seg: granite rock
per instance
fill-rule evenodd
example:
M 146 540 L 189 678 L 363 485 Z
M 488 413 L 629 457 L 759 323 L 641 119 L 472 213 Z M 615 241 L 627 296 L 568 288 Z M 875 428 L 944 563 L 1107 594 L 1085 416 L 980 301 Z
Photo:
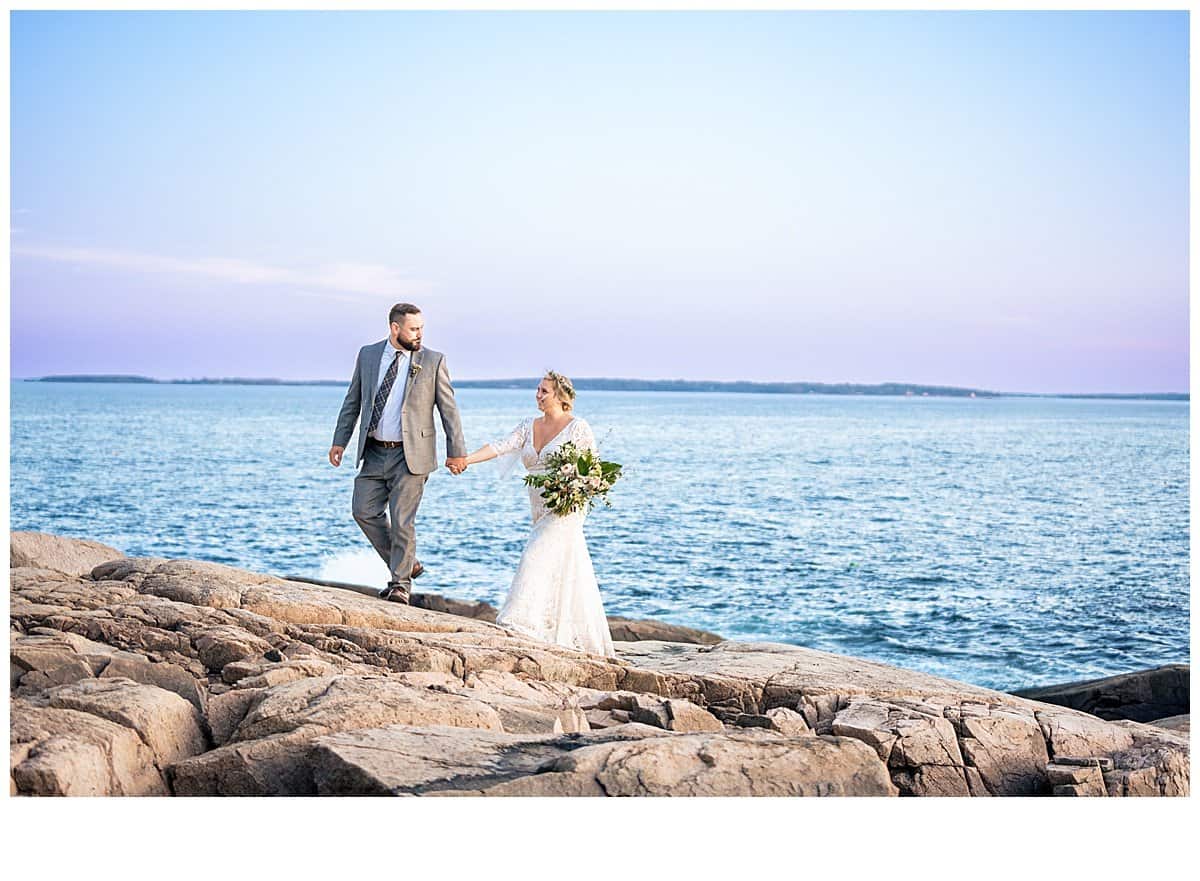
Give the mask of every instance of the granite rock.
M 365 595 L 187 560 L 116 557 L 81 575 L 51 569 L 46 555 L 11 571 L 10 613 L 13 705 L 11 788 L 29 794 L 304 794 L 370 791 L 403 794 L 879 794 L 980 796 L 1096 794 L 1096 774 L 1060 771 L 1075 761 L 1099 768 L 1107 795 L 1186 795 L 1189 767 L 1188 741 L 1165 727 L 1103 720 L 1083 712 L 878 663 L 789 645 L 724 641 L 711 645 L 649 640 L 616 643 L 617 658 L 600 657 L 527 640 L 481 620 L 392 604 Z
M 11 703 L 10 745 L 10 788 L 14 787 L 17 795 L 61 796 L 119 796 L 166 795 L 170 792 L 151 750 L 131 728 L 84 711 L 52 708 L 17 699 Z
M 1146 724 L 1148 724 L 1184 735 L 1190 734 L 1190 714 L 1182 714 L 1152 721 Z
M 85 576 L 97 565 L 124 556 L 120 551 L 95 541 L 72 539 L 46 533 L 25 531 L 13 531 L 10 535 L 10 568 L 32 568 L 55 571 L 72 576 Z
M 1137 672 L 1084 681 L 1020 690 L 1012 693 L 1029 699 L 1076 709 L 1107 720 L 1123 719 L 1147 723 L 1155 719 L 1190 713 L 1190 666 L 1183 664 L 1172 664 Z
M 326 793 L 524 796 L 537 795 L 724 795 L 895 795 L 895 791 L 879 758 L 860 743 L 845 739 L 757 737 L 731 733 L 675 734 L 635 723 L 598 732 L 557 737 L 501 734 L 479 730 L 462 734 L 447 729 L 394 727 L 324 737 L 316 741 L 314 763 L 318 791 Z

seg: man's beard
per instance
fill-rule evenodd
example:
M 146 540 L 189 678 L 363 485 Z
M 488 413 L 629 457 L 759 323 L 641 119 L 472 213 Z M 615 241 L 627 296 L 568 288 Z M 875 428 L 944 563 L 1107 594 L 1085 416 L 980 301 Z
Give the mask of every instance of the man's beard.
M 399 347 L 411 352 L 419 351 L 421 345 L 420 341 L 412 342 L 408 342 L 403 339 L 398 337 L 396 341 Z

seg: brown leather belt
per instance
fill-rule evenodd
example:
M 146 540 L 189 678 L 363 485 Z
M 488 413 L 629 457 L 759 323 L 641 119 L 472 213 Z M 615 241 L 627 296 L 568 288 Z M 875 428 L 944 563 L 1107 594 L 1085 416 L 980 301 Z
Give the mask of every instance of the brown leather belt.
M 385 448 L 392 449 L 403 448 L 403 442 L 399 441 L 391 441 L 379 440 L 370 436 L 367 440 L 368 444 L 371 444 Z

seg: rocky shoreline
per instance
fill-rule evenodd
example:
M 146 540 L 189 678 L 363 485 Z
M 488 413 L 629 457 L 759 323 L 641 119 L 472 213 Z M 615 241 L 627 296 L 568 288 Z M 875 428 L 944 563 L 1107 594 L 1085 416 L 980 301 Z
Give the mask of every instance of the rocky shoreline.
M 1190 666 L 1180 664 L 1172 664 L 1133 673 L 1077 682 L 1018 690 L 1014 694 L 1034 700 L 1069 707 L 1109 720 L 1123 719 L 1175 728 L 1186 723 L 1190 709 Z
M 666 641 L 635 632 L 610 660 L 519 639 L 484 619 L 383 602 L 348 591 L 186 560 L 127 558 L 104 545 L 36 533 L 11 535 L 10 670 L 11 708 L 10 793 L 28 795 L 633 795 L 1083 796 L 1188 795 L 1190 766 L 1187 734 L 1151 723 L 1105 719 L 1074 709 L 858 659 L 781 644 Z
M 631 619 L 619 616 L 607 616 L 611 635 L 616 642 L 651 640 L 713 645 L 723 641 L 718 634 L 655 620 Z M 485 601 L 468 602 L 435 594 L 415 592 L 411 596 L 411 604 L 418 608 L 494 623 L 498 613 L 498 609 Z M 378 588 L 356 584 L 289 575 L 286 580 L 348 590 L 374 597 L 378 594 Z

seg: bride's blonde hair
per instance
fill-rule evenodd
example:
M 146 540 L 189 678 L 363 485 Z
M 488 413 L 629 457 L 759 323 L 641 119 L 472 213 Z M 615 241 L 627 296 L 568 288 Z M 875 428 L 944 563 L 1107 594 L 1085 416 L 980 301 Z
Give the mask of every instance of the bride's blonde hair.
M 545 374 L 544 379 L 550 382 L 556 398 L 560 403 L 564 411 L 569 412 L 573 409 L 573 404 L 576 393 L 571 380 L 568 377 L 549 369 Z

